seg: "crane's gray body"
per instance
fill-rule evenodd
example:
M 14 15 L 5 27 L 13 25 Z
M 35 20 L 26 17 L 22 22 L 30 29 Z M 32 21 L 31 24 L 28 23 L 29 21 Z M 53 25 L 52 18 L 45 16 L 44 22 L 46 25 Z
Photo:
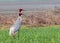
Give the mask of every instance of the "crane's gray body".
M 21 17 L 18 17 L 16 21 L 10 28 L 9 35 L 11 35 L 18 31 L 21 26 Z

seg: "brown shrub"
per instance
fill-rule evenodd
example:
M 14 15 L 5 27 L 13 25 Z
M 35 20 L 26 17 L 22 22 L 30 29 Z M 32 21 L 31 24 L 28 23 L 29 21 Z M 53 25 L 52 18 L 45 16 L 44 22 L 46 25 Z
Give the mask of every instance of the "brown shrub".
M 22 23 L 23 25 L 32 26 L 40 26 L 53 25 L 60 25 L 60 8 L 55 7 L 54 9 L 49 8 L 49 9 L 42 10 L 37 12 L 25 12 L 23 13 L 27 16 L 26 17 L 22 17 Z M 3 24 L 5 27 L 6 23 L 8 25 L 12 25 L 15 21 L 17 19 L 17 15 L 15 13 L 15 15 L 3 16 L 5 15 L 0 15 L 0 24 Z

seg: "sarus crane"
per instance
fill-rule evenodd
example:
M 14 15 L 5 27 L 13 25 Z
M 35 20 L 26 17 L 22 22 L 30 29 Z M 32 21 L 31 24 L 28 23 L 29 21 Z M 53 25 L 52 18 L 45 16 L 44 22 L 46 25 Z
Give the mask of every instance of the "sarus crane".
M 14 37 L 12 38 L 16 38 L 15 35 L 16 37 L 16 32 L 18 32 L 18 40 L 19 38 L 19 30 L 21 26 L 22 21 L 21 17 L 23 8 L 22 10 L 22 8 L 19 9 L 19 14 L 17 19 L 14 23 L 10 28 L 9 31 L 9 35 L 12 36 Z

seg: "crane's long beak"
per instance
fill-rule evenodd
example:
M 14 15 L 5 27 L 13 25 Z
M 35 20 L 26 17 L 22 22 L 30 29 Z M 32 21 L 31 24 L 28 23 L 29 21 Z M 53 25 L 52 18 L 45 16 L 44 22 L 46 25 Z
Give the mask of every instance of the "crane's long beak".
M 24 12 L 26 10 L 23 10 L 23 13 L 22 16 L 27 17 L 27 16 Z
M 27 17 L 25 14 L 22 14 L 22 16 Z

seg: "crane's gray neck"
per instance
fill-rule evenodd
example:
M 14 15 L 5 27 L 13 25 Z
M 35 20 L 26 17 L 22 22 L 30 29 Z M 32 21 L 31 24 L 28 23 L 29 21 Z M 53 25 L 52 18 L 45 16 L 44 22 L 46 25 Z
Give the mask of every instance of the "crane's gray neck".
M 21 16 L 18 16 L 19 19 L 22 20 Z

